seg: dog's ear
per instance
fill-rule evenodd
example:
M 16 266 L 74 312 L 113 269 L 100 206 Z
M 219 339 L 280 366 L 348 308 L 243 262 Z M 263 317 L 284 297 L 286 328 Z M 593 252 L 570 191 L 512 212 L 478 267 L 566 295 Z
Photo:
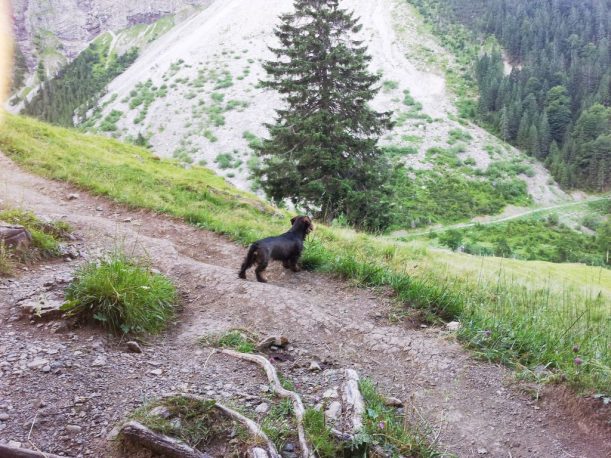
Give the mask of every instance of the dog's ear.
M 295 222 L 299 217 L 300 216 L 296 216 L 292 218 L 291 219 L 290 221 L 291 223 L 292 226 Z

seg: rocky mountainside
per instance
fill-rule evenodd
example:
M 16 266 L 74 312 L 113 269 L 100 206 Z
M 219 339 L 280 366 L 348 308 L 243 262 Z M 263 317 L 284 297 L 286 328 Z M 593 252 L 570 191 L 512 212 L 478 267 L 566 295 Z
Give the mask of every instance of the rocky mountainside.
M 159 0 L 137 1 L 103 0 L 11 0 L 13 15 L 15 37 L 19 52 L 23 55 L 23 62 L 27 67 L 28 72 L 34 71 L 39 62 L 43 62 L 48 74 L 52 74 L 65 63 L 79 54 L 90 41 L 106 31 L 117 31 L 139 24 L 150 24 L 163 17 L 196 7 L 206 6 L 209 0 Z
M 249 168 L 256 164 L 250 146 L 266 133 L 263 123 L 272 121 L 280 102 L 276 94 L 260 89 L 257 82 L 265 76 L 261 63 L 272 56 L 267 47 L 274 44 L 273 30 L 281 13 L 291 10 L 291 2 L 284 0 L 218 1 L 159 38 L 143 51 L 135 63 L 109 85 L 107 94 L 84 127 L 128 140 L 141 136 L 146 138 L 156 153 L 162 156 L 173 156 L 186 163 L 200 163 L 212 168 L 241 188 L 249 188 Z M 505 178 L 523 180 L 536 203 L 563 201 L 566 197 L 542 166 L 473 124 L 459 120 L 452 93 L 447 87 L 443 71 L 443 65 L 453 65 L 453 59 L 424 28 L 421 18 L 406 3 L 389 0 L 345 0 L 341 6 L 356 12 L 364 26 L 362 34 L 373 57 L 372 70 L 383 73 L 383 86 L 374 104 L 378 109 L 395 111 L 396 128 L 381 140 L 383 145 L 409 167 L 422 173 L 441 170 L 443 161 L 466 165 L 460 173 L 478 179 L 492 164 L 503 163 L 502 167 L 515 169 L 520 163 L 521 171 Z M 437 56 L 437 63 L 431 63 L 413 51 L 422 49 Z

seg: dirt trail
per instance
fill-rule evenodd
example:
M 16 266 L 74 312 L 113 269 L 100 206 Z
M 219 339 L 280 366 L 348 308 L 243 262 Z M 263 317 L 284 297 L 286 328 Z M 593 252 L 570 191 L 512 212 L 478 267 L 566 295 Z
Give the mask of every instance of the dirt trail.
M 62 263 L 22 273 L 16 282 L 0 284 L 0 408 L 9 409 L 9 420 L 0 423 L 0 440 L 17 440 L 26 443 L 33 419 L 40 417 L 29 438 L 45 451 L 94 456 L 110 455 L 105 436 L 119 419 L 144 400 L 179 388 L 221 397 L 243 396 L 247 386 L 264 383 L 254 368 L 216 356 L 202 369 L 207 354 L 196 344 L 197 337 L 213 332 L 241 326 L 264 334 L 283 333 L 289 337 L 295 348 L 296 361 L 279 366 L 306 395 L 306 402 L 316 402 L 328 374 L 313 375 L 303 368 L 313 359 L 321 360 L 323 369 L 351 367 L 378 382 L 384 393 L 404 399 L 415 398 L 415 403 L 438 436 L 442 448 L 460 456 L 529 457 L 611 457 L 611 433 L 578 416 L 576 408 L 569 413 L 553 393 L 536 403 L 515 386 L 509 371 L 499 366 L 476 361 L 453 339 L 452 334 L 436 329 L 414 329 L 402 324 L 391 324 L 387 318 L 392 309 L 392 299 L 316 273 L 289 273 L 276 266 L 270 269 L 269 284 L 238 280 L 236 271 L 245 250 L 221 237 L 156 214 L 130 211 L 100 198 L 91 197 L 82 192 L 77 200 L 65 200 L 72 187 L 25 174 L 0 154 L 0 204 L 18 205 L 52 218 L 65 217 L 77 230 L 85 257 L 92 257 L 119 245 L 150 254 L 155 266 L 178 282 L 185 304 L 178 323 L 164 336 L 152 340 L 143 355 L 126 354 L 118 341 L 92 329 L 52 334 L 47 326 L 36 326 L 14 319 L 14 303 L 29 292 L 44 288 L 46 277 L 72 270 L 77 263 Z M 41 349 L 61 366 L 46 373 L 15 367 L 15 358 L 28 361 Z M 86 425 L 78 432 L 66 432 L 65 425 L 77 420 Z M 164 375 L 150 375 L 153 368 L 159 368 Z M 101 355 L 105 364 L 94 364 Z

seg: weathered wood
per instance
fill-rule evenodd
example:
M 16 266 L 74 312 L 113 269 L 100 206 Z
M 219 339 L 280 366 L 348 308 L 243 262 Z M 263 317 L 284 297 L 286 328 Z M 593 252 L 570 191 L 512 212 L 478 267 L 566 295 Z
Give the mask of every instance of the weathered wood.
M 363 423 L 362 420 L 365 409 L 364 401 L 358 385 L 360 380 L 357 372 L 351 369 L 346 369 L 345 374 L 346 380 L 343 386 L 342 393 L 342 398 L 344 403 L 345 409 L 351 417 L 351 433 L 354 435 L 361 431 L 363 427 Z
M 295 392 L 285 389 L 280 382 L 275 368 L 265 357 L 258 355 L 243 353 L 228 349 L 221 349 L 219 352 L 241 359 L 256 363 L 262 367 L 265 371 L 273 390 L 279 397 L 291 399 L 296 419 L 298 436 L 301 450 L 301 456 L 304 458 L 309 458 L 314 456 L 310 449 L 307 441 L 303 424 L 303 419 L 305 411 L 302 401 L 299 395 Z
M 68 458 L 65 456 L 61 457 L 57 455 L 23 448 L 18 448 L 10 447 L 6 445 L 0 445 L 0 457 L 5 458 Z
M 122 426 L 121 433 L 124 437 L 133 443 L 144 447 L 154 452 L 163 454 L 171 458 L 212 458 L 211 455 L 199 451 L 190 447 L 183 442 L 177 439 L 154 432 L 140 423 L 135 421 L 131 421 Z

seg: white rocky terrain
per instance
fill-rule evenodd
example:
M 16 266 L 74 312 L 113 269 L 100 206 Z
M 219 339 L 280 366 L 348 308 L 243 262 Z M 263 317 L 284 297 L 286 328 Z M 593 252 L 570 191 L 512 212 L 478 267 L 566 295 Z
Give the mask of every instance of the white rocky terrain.
M 267 133 L 263 123 L 272 121 L 280 101 L 276 94 L 258 88 L 258 81 L 265 77 L 261 62 L 271 57 L 268 47 L 274 44 L 273 30 L 281 13 L 290 11 L 293 2 L 286 0 L 217 0 L 149 45 L 131 67 L 110 84 L 107 95 L 99 102 L 102 109 L 92 115 L 89 125 L 120 138 L 133 138 L 140 134 L 148 138 L 155 153 L 161 156 L 173 156 L 184 162 L 206 164 L 241 188 L 248 188 L 248 161 L 252 154 L 248 144 Z M 356 12 L 364 26 L 362 33 L 373 59 L 372 70 L 382 72 L 383 87 L 374 103 L 376 109 L 394 111 L 397 125 L 382 141 L 383 145 L 398 147 L 406 165 L 417 169 L 430 168 L 432 157 L 425 153 L 432 147 L 455 148 L 461 161 L 483 171 L 494 161 L 514 161 L 529 165 L 529 176 L 520 174 L 537 204 L 549 204 L 567 198 L 543 167 L 476 126 L 458 122 L 453 97 L 438 66 L 419 57 L 419 49 L 434 54 L 437 62 L 451 62 L 451 58 L 426 31 L 420 19 L 406 3 L 393 0 L 343 0 L 342 6 Z

